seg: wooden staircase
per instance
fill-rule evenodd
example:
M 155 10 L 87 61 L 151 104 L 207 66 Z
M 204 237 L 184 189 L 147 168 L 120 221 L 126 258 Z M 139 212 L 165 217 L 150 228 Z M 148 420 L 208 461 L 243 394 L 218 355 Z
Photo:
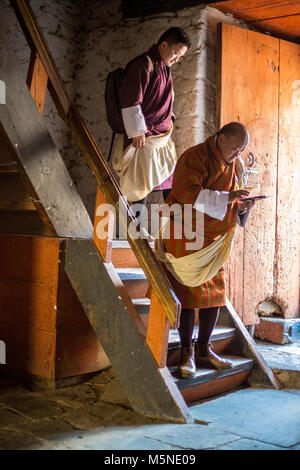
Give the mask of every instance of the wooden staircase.
M 43 224 L 44 233 L 37 232 L 55 244 L 58 272 L 69 290 L 68 294 L 85 314 L 96 337 L 103 347 L 134 409 L 148 416 L 175 422 L 193 422 L 187 402 L 218 394 L 246 383 L 248 377 L 258 371 L 260 384 L 265 380 L 269 386 L 278 387 L 275 377 L 255 348 L 254 343 L 229 301 L 222 316 L 229 324 L 218 325 L 213 334 L 216 350 L 235 356 L 235 371 L 200 370 L 193 381 L 179 379 L 174 368 L 179 356 L 179 343 L 176 329 L 179 324 L 181 306 L 150 245 L 146 240 L 133 238 L 127 227 L 136 221 L 108 166 L 75 106 L 69 101 L 62 81 L 35 17 L 26 0 L 14 0 L 12 4 L 32 52 L 27 87 L 12 58 L 13 54 L 5 46 L 5 37 L 0 40 L 0 78 L 9 84 L 7 104 L 0 107 L 0 136 L 12 158 L 1 163 L 5 181 L 9 180 L 12 167 L 18 168 L 20 183 L 24 188 L 21 200 L 15 199 L 17 190 L 11 199 L 6 192 L 2 199 L 2 211 L 11 210 L 34 212 Z M 43 122 L 41 115 L 47 87 L 61 117 L 71 132 L 98 183 L 94 230 L 60 156 Z M 113 241 L 109 227 L 106 238 L 98 238 L 97 225 L 103 216 L 99 216 L 97 210 L 100 204 L 110 204 L 114 209 L 121 225 L 126 228 L 128 241 Z M 12 235 L 11 243 L 20 243 L 20 239 L 16 240 L 16 233 L 34 235 L 31 223 L 25 228 L 24 218 L 18 230 L 12 224 L 5 233 Z M 57 304 L 51 306 L 52 324 L 57 325 Z M 55 330 L 51 330 L 51 355 L 55 347 Z M 151 301 L 145 297 L 149 283 L 152 289 Z M 62 313 L 67 302 L 64 298 L 60 303 Z M 37 323 L 36 331 L 43 331 L 36 319 L 29 320 Z M 39 264 L 39 269 L 44 276 L 43 265 Z M 49 319 L 43 314 L 42 322 Z M 13 224 L 20 219 L 13 217 Z M 30 239 L 29 244 L 36 243 Z
M 242 357 L 232 355 L 232 348 L 237 328 L 225 326 L 218 324 L 213 331 L 211 338 L 215 352 L 231 359 L 234 365 L 233 369 L 221 371 L 217 371 L 212 368 L 197 369 L 196 377 L 192 379 L 182 379 L 180 375 L 177 371 L 177 365 L 180 359 L 181 348 L 178 331 L 170 328 L 168 342 L 168 350 L 166 364 L 170 371 L 175 384 L 176 384 L 186 402 L 190 402 L 203 399 L 229 391 L 242 386 L 249 386 L 248 381 L 254 366 L 253 359 Z M 113 240 L 111 257 L 121 280 L 124 286 L 131 298 L 144 324 L 147 328 L 151 300 L 146 295 L 149 284 L 143 270 L 139 268 L 138 262 L 128 243 L 124 241 Z M 194 337 L 197 337 L 198 326 L 196 321 L 194 332 Z M 151 241 L 150 246 L 155 245 Z

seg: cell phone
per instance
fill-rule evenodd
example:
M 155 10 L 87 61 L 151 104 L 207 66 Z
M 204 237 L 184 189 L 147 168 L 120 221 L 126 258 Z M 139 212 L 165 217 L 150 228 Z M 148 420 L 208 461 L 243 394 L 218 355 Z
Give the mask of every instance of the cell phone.
M 260 195 L 260 196 L 249 197 L 245 198 L 241 198 L 241 201 L 245 201 L 256 200 L 268 198 L 269 196 L 264 195 Z

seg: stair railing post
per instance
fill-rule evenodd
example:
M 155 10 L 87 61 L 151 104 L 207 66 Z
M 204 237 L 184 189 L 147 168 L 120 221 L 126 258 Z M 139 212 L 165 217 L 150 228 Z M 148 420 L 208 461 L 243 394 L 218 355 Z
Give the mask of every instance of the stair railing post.
M 110 263 L 112 258 L 112 243 L 114 236 L 115 213 L 108 207 L 108 203 L 104 194 L 99 185 L 98 184 L 96 199 L 95 213 L 94 220 L 94 242 L 101 254 L 104 262 Z

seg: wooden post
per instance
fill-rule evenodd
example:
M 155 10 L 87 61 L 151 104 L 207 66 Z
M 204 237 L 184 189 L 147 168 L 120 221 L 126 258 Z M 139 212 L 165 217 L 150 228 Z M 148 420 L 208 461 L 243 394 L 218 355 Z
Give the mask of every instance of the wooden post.
M 33 51 L 31 54 L 30 62 L 27 79 L 27 84 L 29 88 L 30 92 L 33 97 L 41 115 L 43 114 L 43 110 L 45 101 L 48 82 L 48 76 L 46 71 L 40 58 L 37 53 Z
M 112 244 L 114 228 L 115 214 L 110 210 L 105 211 L 101 211 L 101 205 L 108 204 L 104 194 L 100 187 L 98 185 L 97 191 L 95 211 L 94 224 L 94 241 L 96 245 L 100 252 L 104 262 L 109 263 L 111 262 L 112 254 Z M 105 219 L 108 221 L 105 223 Z M 107 229 L 104 231 L 105 227 Z
M 154 292 L 152 292 L 151 299 L 151 304 L 149 314 L 148 328 L 147 331 L 146 342 L 150 349 L 157 363 L 160 368 L 166 367 L 167 356 L 168 348 L 168 339 L 169 335 L 170 323 L 162 306 L 158 298 Z

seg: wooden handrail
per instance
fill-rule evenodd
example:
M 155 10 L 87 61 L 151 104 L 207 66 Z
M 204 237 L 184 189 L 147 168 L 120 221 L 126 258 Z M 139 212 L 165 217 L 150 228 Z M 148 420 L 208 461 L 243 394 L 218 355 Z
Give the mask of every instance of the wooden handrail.
M 33 12 L 27 0 L 11 0 L 12 5 L 31 49 L 38 54 L 48 75 L 48 88 L 60 116 L 66 122 L 92 171 L 108 203 L 113 205 L 121 223 L 126 230 L 129 243 L 134 253 L 145 273 L 151 285 L 153 290 L 161 304 L 172 327 L 178 327 L 180 315 L 181 306 L 165 274 L 161 268 L 147 241 L 141 238 L 134 239 L 128 230 L 129 225 L 135 221 L 134 215 L 122 194 L 118 184 L 76 107 L 69 101 L 64 85 Z M 119 205 L 123 206 L 121 211 Z

